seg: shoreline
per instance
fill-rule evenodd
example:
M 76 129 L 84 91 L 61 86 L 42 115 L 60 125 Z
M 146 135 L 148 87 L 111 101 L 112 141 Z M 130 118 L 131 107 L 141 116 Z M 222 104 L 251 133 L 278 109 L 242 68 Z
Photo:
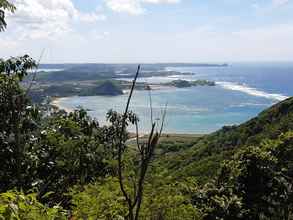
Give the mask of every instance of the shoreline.
M 63 110 L 64 110 L 69 113 L 74 111 L 74 109 L 65 107 L 60 104 L 60 101 L 66 99 L 71 98 L 76 96 L 68 96 L 69 97 L 51 97 L 52 101 L 50 103 L 51 105 Z M 151 89 L 149 90 L 163 90 L 172 89 L 176 89 L 176 87 L 174 86 L 165 85 L 161 84 L 151 84 L 149 85 Z M 126 95 L 129 93 L 130 89 L 124 89 L 123 92 L 123 94 L 117 96 Z M 98 95 L 92 95 L 88 96 L 77 96 L 78 97 L 91 97 L 100 96 Z M 138 91 L 143 91 L 140 89 L 135 89 Z M 104 95 L 99 95 L 102 97 L 107 97 Z M 147 89 L 143 89 L 146 91 L 147 91 Z
M 52 97 L 52 101 L 50 102 L 50 106 L 51 105 L 61 110 L 63 110 L 67 112 L 68 113 L 75 111 L 73 110 L 75 109 L 67 108 L 65 107 L 60 104 L 61 99 L 66 99 L 70 97 Z
M 177 133 L 173 131 L 168 132 L 168 131 L 162 133 L 162 137 L 166 138 L 171 137 L 177 137 L 184 138 L 182 137 L 189 138 L 200 137 L 206 135 L 211 134 L 209 133 L 198 133 L 184 132 L 186 133 L 180 132 Z M 60 104 L 60 102 L 62 99 L 66 99 L 70 97 L 53 97 L 51 102 L 49 103 L 53 106 L 59 109 L 59 110 L 63 110 L 69 113 L 74 111 L 74 109 L 68 108 L 65 107 Z M 142 131 L 139 136 L 141 138 L 147 137 L 149 133 Z M 135 132 L 131 131 L 129 131 L 130 137 L 130 139 L 135 139 Z M 102 124 L 101 126 L 103 126 Z

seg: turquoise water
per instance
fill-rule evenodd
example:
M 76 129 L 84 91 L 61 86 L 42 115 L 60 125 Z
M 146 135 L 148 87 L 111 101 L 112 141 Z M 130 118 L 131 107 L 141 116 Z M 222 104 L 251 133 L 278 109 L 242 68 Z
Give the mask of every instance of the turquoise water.
M 293 91 L 292 85 L 293 79 L 293 64 L 235 64 L 229 67 L 211 68 L 171 68 L 184 72 L 195 72 L 194 76 L 183 77 L 181 76 L 165 77 L 141 78 L 140 81 L 155 82 L 165 82 L 180 78 L 188 80 L 201 79 L 215 80 L 218 84 L 214 87 L 196 87 L 179 89 L 173 88 L 169 89 L 155 90 L 151 91 L 154 118 L 159 120 L 162 116 L 162 111 L 167 103 L 167 111 L 166 122 L 164 131 L 170 133 L 209 133 L 217 130 L 226 125 L 230 125 L 239 124 L 251 118 L 255 117 L 258 113 L 277 102 L 282 100 L 292 95 Z M 113 109 L 117 111 L 122 112 L 125 106 L 127 95 L 112 97 L 95 96 L 91 97 L 70 97 L 59 100 L 60 107 L 72 109 L 81 106 L 90 110 L 89 115 L 99 120 L 101 124 L 106 124 L 105 115 L 109 109 Z M 135 91 L 133 99 L 131 103 L 131 110 L 137 113 L 140 119 L 140 130 L 143 132 L 148 132 L 150 125 L 149 91 Z M 134 128 L 128 128 L 133 131 Z

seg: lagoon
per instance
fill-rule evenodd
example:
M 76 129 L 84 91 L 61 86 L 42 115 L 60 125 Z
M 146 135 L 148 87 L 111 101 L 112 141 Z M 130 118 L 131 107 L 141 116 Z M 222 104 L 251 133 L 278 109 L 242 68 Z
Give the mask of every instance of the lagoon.
M 175 79 L 193 80 L 204 79 L 216 81 L 216 86 L 212 87 L 201 86 L 186 88 L 168 88 L 151 91 L 152 102 L 154 118 L 159 120 L 162 115 L 162 111 L 167 103 L 167 112 L 165 130 L 166 133 L 190 133 L 203 134 L 210 133 L 217 130 L 226 125 L 236 125 L 248 120 L 275 103 L 285 99 L 293 94 L 293 89 L 291 85 L 293 81 L 293 65 L 281 63 L 279 64 L 252 64 L 233 64 L 228 67 L 172 68 L 174 70 L 184 72 L 192 72 L 196 75 L 188 76 L 154 77 L 150 78 L 140 78 L 139 81 L 153 83 L 164 82 L 169 82 Z M 127 99 L 127 94 L 113 97 L 102 96 L 80 97 L 72 97 L 62 98 L 58 100 L 58 104 L 61 108 L 74 109 L 80 106 L 86 109 L 90 109 L 89 115 L 99 120 L 101 125 L 106 124 L 106 114 L 109 109 L 113 109 L 122 113 Z M 133 99 L 131 103 L 131 110 L 138 114 L 140 121 L 139 127 L 142 132 L 147 132 L 150 127 L 150 100 L 148 91 L 135 91 Z M 133 131 L 133 127 L 128 128 Z

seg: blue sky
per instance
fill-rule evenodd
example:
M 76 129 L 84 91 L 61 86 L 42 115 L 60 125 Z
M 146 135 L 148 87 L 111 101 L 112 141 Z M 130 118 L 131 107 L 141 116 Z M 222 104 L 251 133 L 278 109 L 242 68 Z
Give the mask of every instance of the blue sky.
M 14 56 L 28 53 L 37 59 L 43 49 L 46 50 L 42 59 L 45 62 L 105 62 L 109 63 L 114 62 L 210 62 L 257 61 L 291 61 L 293 56 L 293 46 L 291 42 L 293 38 L 293 4 L 292 0 L 187 0 L 45 0 L 12 0 L 16 5 L 18 9 L 15 15 L 8 15 L 8 30 L 0 35 L 0 57 Z

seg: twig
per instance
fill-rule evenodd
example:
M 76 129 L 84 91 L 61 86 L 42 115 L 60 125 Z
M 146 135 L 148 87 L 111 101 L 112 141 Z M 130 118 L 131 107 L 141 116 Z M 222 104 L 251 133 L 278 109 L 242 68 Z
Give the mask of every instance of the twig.
M 29 86 L 26 91 L 25 95 L 27 96 L 29 93 L 32 87 L 33 83 L 34 81 L 35 83 L 37 73 L 39 69 L 39 66 L 45 51 L 45 49 L 43 49 L 39 57 L 35 71 L 33 73 L 33 77 L 29 85 Z
M 159 136 L 160 138 L 164 127 L 165 120 L 167 112 L 167 109 L 168 103 L 166 103 L 162 116 L 162 120 L 159 134 Z
M 132 176 L 131 179 L 133 186 L 133 201 L 131 192 L 127 192 L 125 188 L 124 182 L 123 171 L 123 149 L 125 149 L 123 136 L 126 129 L 128 112 L 131 100 L 137 79 L 140 70 L 140 66 L 138 66 L 137 72 L 133 81 L 129 96 L 127 102 L 124 114 L 122 120 L 121 131 L 119 132 L 118 155 L 118 176 L 120 188 L 125 199 L 128 205 L 128 219 L 133 220 L 138 220 L 139 216 L 140 208 L 142 203 L 144 186 L 145 178 L 152 159 L 154 155 L 154 150 L 157 145 L 162 133 L 164 126 L 165 116 L 166 118 L 167 103 L 162 114 L 162 122 L 158 130 L 157 122 L 153 122 L 153 117 L 152 100 L 151 93 L 149 93 L 151 113 L 151 130 L 147 142 L 140 144 L 139 139 L 138 123 L 135 119 L 136 133 L 136 141 L 137 147 L 140 153 L 140 159 L 138 171 L 138 176 L 136 181 Z
M 118 175 L 120 188 L 128 204 L 129 210 L 129 216 L 131 220 L 133 219 L 133 215 L 132 210 L 133 210 L 132 203 L 131 199 L 127 193 L 124 187 L 123 177 L 122 172 L 122 156 L 123 140 L 123 136 L 126 126 L 126 120 L 129 108 L 130 103 L 132 96 L 136 83 L 140 70 L 140 65 L 139 65 L 134 79 L 132 85 L 130 93 L 128 98 L 127 103 L 124 114 L 123 114 L 121 131 L 119 136 L 118 153 Z
M 149 89 L 148 93 L 149 95 L 150 106 L 151 120 L 151 124 L 153 124 L 153 113 L 152 100 L 151 90 Z
M 141 154 L 142 152 L 139 141 L 139 135 L 138 128 L 138 124 L 137 120 L 135 120 L 136 134 L 136 143 L 138 148 L 140 152 Z

